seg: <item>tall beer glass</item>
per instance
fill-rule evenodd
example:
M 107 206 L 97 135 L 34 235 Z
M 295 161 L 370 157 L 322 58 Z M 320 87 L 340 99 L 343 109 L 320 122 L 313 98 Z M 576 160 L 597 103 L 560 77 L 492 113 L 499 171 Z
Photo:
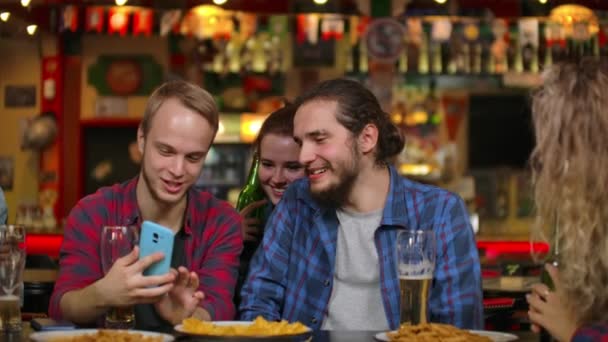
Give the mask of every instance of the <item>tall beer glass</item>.
M 138 243 L 139 239 L 139 233 L 136 226 L 105 226 L 102 231 L 100 248 L 101 252 L 101 261 L 104 274 L 107 274 L 116 260 L 130 253 Z M 109 329 L 131 329 L 135 327 L 135 318 L 133 306 L 113 307 L 107 313 L 105 319 L 105 327 Z
M 0 332 L 20 332 L 22 328 L 21 315 L 21 302 L 20 297 L 22 289 L 22 281 L 26 258 L 25 241 L 25 227 L 17 225 L 0 225 Z
M 431 285 L 435 268 L 436 248 L 434 233 L 432 230 L 406 230 L 398 233 L 397 240 L 397 263 L 400 288 L 400 322 L 410 324 L 428 323 L 428 310 L 429 292 Z

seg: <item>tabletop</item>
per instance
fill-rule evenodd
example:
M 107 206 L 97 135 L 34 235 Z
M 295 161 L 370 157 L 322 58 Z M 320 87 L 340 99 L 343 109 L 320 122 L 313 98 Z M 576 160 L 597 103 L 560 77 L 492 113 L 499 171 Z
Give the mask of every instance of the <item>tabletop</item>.
M 306 341 L 323 342 L 366 342 L 377 341 L 374 337 L 378 332 L 372 331 L 314 331 L 311 339 L 304 339 Z M 2 335 L 0 332 L 0 340 L 8 342 L 14 342 L 29 341 L 29 335 L 33 332 L 28 322 L 24 322 L 24 328 L 21 334 Z M 508 332 L 519 337 L 517 341 L 526 342 L 534 342 L 538 341 L 538 335 L 530 331 Z M 209 339 L 198 337 L 194 337 L 178 334 L 176 334 L 176 341 L 180 342 L 195 341 L 213 341 L 213 339 Z M 248 340 L 257 342 L 266 341 L 271 341 L 275 342 L 284 341 L 302 341 L 303 339 L 279 338 L 273 338 L 271 339 L 254 339 Z M 239 338 L 238 341 L 248 341 L 245 339 Z M 233 341 L 237 341 L 237 339 L 230 339 Z M 224 338 L 223 342 L 227 342 Z

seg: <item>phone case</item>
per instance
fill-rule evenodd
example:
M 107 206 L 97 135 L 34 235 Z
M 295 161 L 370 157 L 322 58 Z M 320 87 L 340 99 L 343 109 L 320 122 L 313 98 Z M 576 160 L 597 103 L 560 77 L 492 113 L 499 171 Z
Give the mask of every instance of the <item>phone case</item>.
M 57 321 L 53 319 L 49 318 L 35 318 L 30 321 L 31 328 L 37 331 L 46 331 L 65 330 L 69 330 L 76 329 L 76 327 L 73 323 L 66 321 Z
M 145 276 L 154 275 L 162 275 L 168 273 L 170 269 L 174 240 L 174 234 L 172 230 L 150 221 L 143 221 L 140 239 L 140 246 L 139 259 L 141 259 L 156 252 L 162 252 L 164 255 L 164 259 L 149 266 L 143 273 Z

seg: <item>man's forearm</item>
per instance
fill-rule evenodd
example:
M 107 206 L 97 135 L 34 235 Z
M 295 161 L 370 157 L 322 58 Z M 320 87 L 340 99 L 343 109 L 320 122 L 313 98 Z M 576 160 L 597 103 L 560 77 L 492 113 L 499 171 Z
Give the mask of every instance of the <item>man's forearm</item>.
M 94 322 L 108 310 L 107 306 L 102 302 L 102 298 L 99 293 L 95 282 L 87 287 L 77 290 L 66 292 L 62 297 L 60 301 L 60 307 L 63 318 L 77 324 L 89 324 Z

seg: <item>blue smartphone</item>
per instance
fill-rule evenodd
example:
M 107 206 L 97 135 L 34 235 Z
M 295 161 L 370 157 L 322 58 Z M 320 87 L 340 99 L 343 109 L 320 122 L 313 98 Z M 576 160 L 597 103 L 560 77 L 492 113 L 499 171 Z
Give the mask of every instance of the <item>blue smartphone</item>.
M 37 331 L 46 331 L 67 330 L 71 330 L 76 329 L 76 325 L 70 322 L 61 320 L 62 321 L 57 321 L 53 319 L 49 318 L 35 318 L 30 321 L 31 328 Z
M 139 259 L 141 259 L 156 252 L 162 252 L 164 255 L 164 259 L 149 266 L 143 273 L 145 276 L 154 275 L 163 275 L 169 272 L 170 268 L 174 242 L 174 235 L 173 230 L 150 221 L 144 221 L 141 230 L 139 248 L 140 246 Z

